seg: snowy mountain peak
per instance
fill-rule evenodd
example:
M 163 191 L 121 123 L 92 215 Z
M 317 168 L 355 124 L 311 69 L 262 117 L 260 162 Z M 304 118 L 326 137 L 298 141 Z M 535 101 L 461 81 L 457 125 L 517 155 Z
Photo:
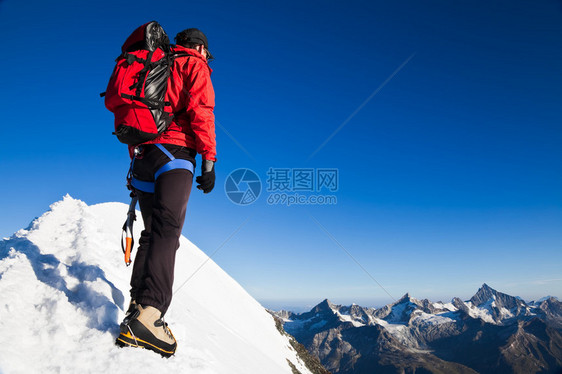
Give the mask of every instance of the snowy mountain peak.
M 477 292 L 469 301 L 476 306 L 481 306 L 485 304 L 489 304 L 493 303 L 495 307 L 502 308 L 510 309 L 524 306 L 525 302 L 520 299 L 520 298 L 508 295 L 497 291 L 486 284 L 483 285 Z
M 24 372 L 118 372 L 124 370 L 138 372 L 158 372 L 162 370 L 163 358 L 149 351 L 129 348 L 119 349 L 114 343 L 128 298 L 130 269 L 124 265 L 119 240 L 128 205 L 120 203 L 108 203 L 90 206 L 67 195 L 62 200 L 51 205 L 51 210 L 34 220 L 29 227 L 0 242 L 0 368 L 1 373 Z M 166 362 L 166 371 L 196 373 L 261 373 L 266 366 L 268 373 L 291 374 L 297 370 L 302 373 L 311 373 L 292 346 L 289 338 L 279 332 L 271 315 L 236 282 L 185 237 L 181 237 L 176 260 L 177 288 L 166 319 L 179 343 L 176 354 Z M 134 233 L 137 239 L 143 226 L 141 215 L 137 214 Z M 31 351 L 34 359 L 28 360 Z
M 325 299 L 320 303 L 316 306 L 316 307 L 318 311 L 326 311 L 330 310 L 333 311 L 338 308 L 337 307 L 336 305 L 332 303 L 329 299 Z
M 455 304 L 456 307 L 464 311 L 472 317 L 479 318 L 487 322 L 497 324 L 503 324 L 519 317 L 532 315 L 531 306 L 520 298 L 496 291 L 485 283 L 472 298 L 463 306 Z
M 492 300 L 496 300 L 498 295 L 498 292 L 494 289 L 490 287 L 486 284 L 483 284 L 481 288 L 479 288 L 477 292 L 469 301 L 474 305 L 479 306 L 489 302 Z
M 478 306 L 487 302 L 491 299 L 495 298 L 497 291 L 492 288 L 485 283 L 478 289 L 478 290 L 476 294 L 469 300 L 473 304 Z
M 419 301 L 411 297 L 409 293 L 407 293 L 397 301 L 389 306 L 385 307 L 387 309 L 388 313 L 384 318 L 387 322 L 407 324 L 412 314 L 415 310 L 419 309 Z

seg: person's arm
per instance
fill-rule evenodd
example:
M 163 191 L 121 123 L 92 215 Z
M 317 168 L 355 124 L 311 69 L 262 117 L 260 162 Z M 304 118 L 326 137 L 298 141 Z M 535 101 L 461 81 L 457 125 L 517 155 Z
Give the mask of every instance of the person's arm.
M 214 164 L 216 160 L 216 142 L 214 116 L 215 95 L 210 76 L 210 69 L 205 65 L 196 63 L 190 75 L 189 73 L 190 86 L 188 97 L 187 113 L 189 117 L 191 127 L 195 135 L 196 150 L 202 157 L 201 175 L 196 178 L 197 188 L 201 190 L 205 193 L 209 193 L 214 187 L 215 181 L 215 177 Z
M 192 72 L 188 75 L 189 83 L 189 90 L 187 98 L 187 114 L 190 120 L 190 125 L 195 135 L 196 151 L 200 154 L 204 160 L 216 161 L 216 144 L 214 115 L 215 97 L 214 91 L 210 77 L 210 72 L 208 67 L 202 63 L 196 63 L 193 68 Z

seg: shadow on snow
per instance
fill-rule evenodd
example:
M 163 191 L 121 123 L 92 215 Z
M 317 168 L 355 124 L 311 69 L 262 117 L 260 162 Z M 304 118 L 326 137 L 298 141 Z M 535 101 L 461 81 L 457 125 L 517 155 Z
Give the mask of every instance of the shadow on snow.
M 118 309 L 124 310 L 124 295 L 112 282 L 107 279 L 103 270 L 99 267 L 76 261 L 69 265 L 63 264 L 67 269 L 68 275 L 74 278 L 79 282 L 76 286 L 68 288 L 65 278 L 60 273 L 59 268 L 61 261 L 51 254 L 41 254 L 39 248 L 26 238 L 13 237 L 0 242 L 0 261 L 8 256 L 11 248 L 25 255 L 29 260 L 38 280 L 64 293 L 70 302 L 82 310 L 89 319 L 88 327 L 104 332 L 110 331 L 114 332 L 118 331 Z M 93 282 L 100 280 L 110 287 L 112 300 L 94 289 L 88 282 Z M 0 272 L 0 281 L 3 276 Z

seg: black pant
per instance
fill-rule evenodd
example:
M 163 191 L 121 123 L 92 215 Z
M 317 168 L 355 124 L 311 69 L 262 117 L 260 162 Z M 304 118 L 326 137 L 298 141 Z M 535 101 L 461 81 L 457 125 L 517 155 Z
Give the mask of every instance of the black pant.
M 161 174 L 155 182 L 155 193 L 148 193 L 136 190 L 145 227 L 140 239 L 138 251 L 135 257 L 131 281 L 131 296 L 138 304 L 156 307 L 164 316 L 171 302 L 176 251 L 179 246 L 179 239 L 185 219 L 186 209 L 194 175 L 186 169 L 176 169 Z M 147 181 L 154 181 L 154 174 L 159 168 L 170 160 L 160 149 L 152 145 L 143 146 L 143 152 L 140 158 L 135 159 L 133 174 L 137 179 Z M 195 152 L 189 148 L 169 145 L 164 146 L 175 158 L 190 160 L 195 164 Z

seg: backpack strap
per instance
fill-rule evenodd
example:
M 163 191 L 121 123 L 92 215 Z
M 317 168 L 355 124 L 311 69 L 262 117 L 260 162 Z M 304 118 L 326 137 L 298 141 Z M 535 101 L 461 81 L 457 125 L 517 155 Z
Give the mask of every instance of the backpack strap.
M 130 89 L 136 88 L 136 96 L 140 96 L 143 86 L 144 83 L 149 70 L 153 67 L 152 58 L 154 51 L 149 51 L 147 58 L 143 64 L 144 64 L 144 68 L 140 70 L 138 74 L 139 78 L 136 84 L 132 85 Z
M 161 102 L 156 100 L 152 100 L 138 96 L 121 93 L 121 97 L 134 101 L 138 101 L 144 104 L 150 109 L 161 109 L 165 106 L 171 106 L 171 102 L 165 101 Z
M 160 175 L 168 171 L 179 169 L 184 169 L 189 171 L 194 175 L 194 167 L 193 163 L 187 160 L 181 159 L 177 159 L 161 144 L 154 144 L 171 160 L 157 170 L 154 176 L 154 180 L 156 181 Z M 142 181 L 135 178 L 132 173 L 135 157 L 133 157 L 129 173 L 129 177 L 131 186 L 138 190 L 149 193 L 154 193 L 155 187 L 155 182 Z

